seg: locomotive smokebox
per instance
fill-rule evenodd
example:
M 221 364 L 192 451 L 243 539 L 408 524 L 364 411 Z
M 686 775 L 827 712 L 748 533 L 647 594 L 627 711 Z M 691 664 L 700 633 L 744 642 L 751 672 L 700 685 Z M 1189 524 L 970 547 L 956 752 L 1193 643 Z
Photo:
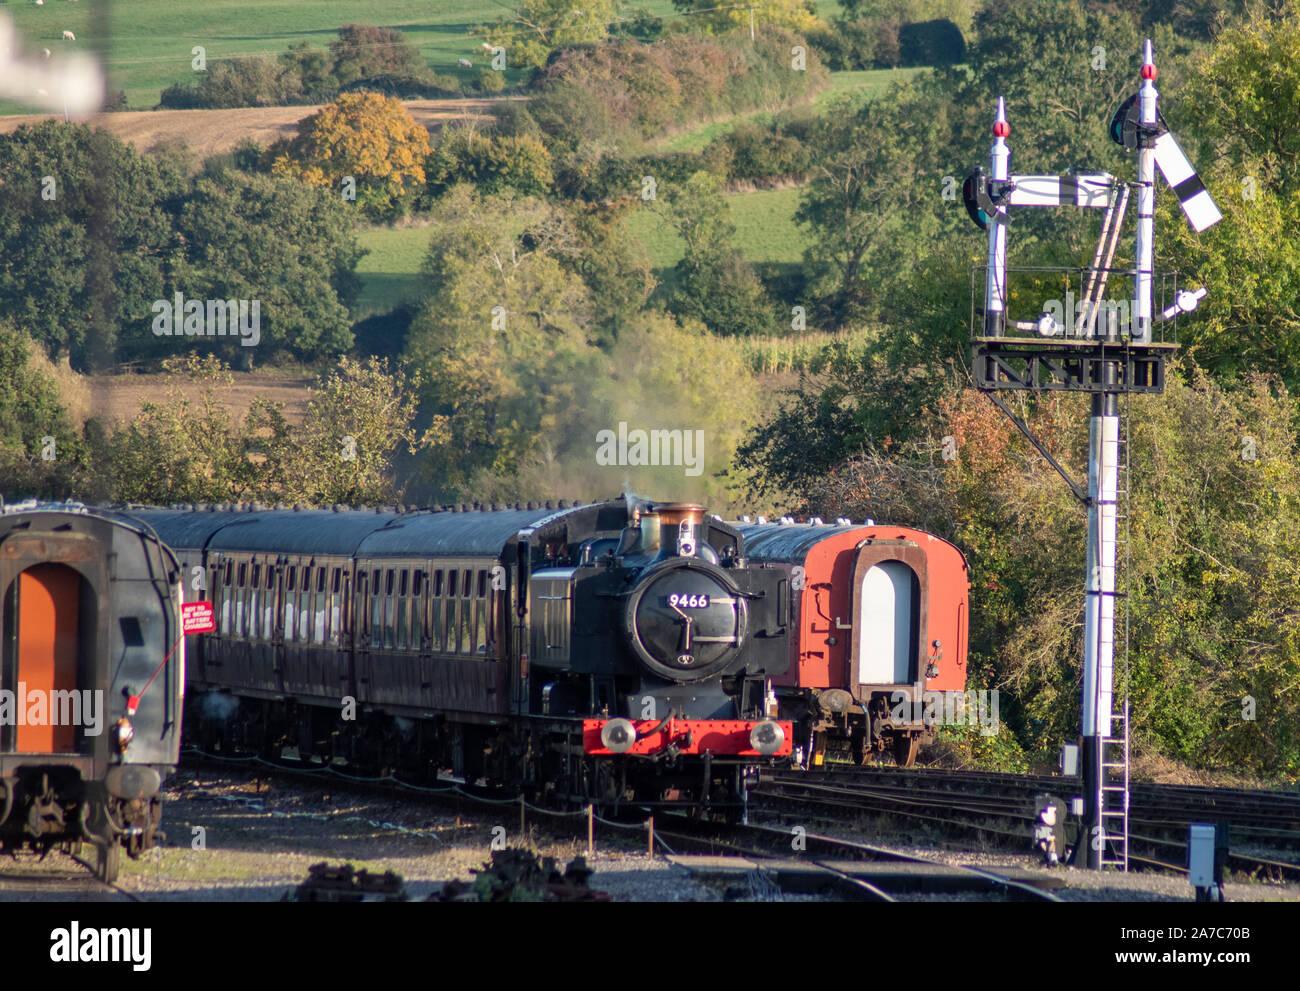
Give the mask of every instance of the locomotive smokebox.
M 660 548 L 656 561 L 674 557 L 695 558 L 701 541 L 705 509 L 702 505 L 691 503 L 666 503 L 655 507 L 660 522 Z

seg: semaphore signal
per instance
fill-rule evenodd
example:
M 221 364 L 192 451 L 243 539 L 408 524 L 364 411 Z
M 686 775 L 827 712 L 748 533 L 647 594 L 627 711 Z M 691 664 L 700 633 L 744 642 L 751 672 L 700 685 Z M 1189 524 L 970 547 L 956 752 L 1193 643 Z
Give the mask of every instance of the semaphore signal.
M 1132 392 L 1162 393 L 1166 363 L 1178 344 L 1153 338 L 1153 325 L 1193 311 L 1208 289 L 1174 289 L 1168 303 L 1157 314 L 1153 305 L 1155 173 L 1157 169 L 1174 191 L 1192 229 L 1201 233 L 1223 216 L 1159 113 L 1152 45 L 1144 45 L 1140 90 L 1119 107 L 1109 123 L 1112 139 L 1137 155 L 1137 180 L 1128 184 L 1107 173 L 1073 169 L 1063 174 L 1014 175 L 1010 171 L 1009 126 L 1002 97 L 997 100 L 989 174 L 978 168 L 963 184 L 963 198 L 974 223 L 988 234 L 982 307 L 976 307 L 972 343 L 975 382 L 1058 471 L 1088 510 L 1081 729 L 1083 794 L 1074 804 L 1084 826 L 1075 853 L 1082 849 L 1091 868 L 1111 864 L 1127 869 L 1128 748 L 1126 703 L 1122 713 L 1113 712 L 1116 599 L 1117 527 L 1127 440 L 1121 429 L 1119 397 Z M 1083 324 L 1079 332 L 1060 339 L 1061 324 L 1047 311 L 1033 320 L 1009 318 L 1006 254 L 1011 209 L 1062 206 L 1106 209 L 1091 266 L 1081 272 Z M 1028 428 L 996 395 L 1001 390 L 1067 390 L 1092 394 L 1087 488 L 1076 483 Z M 1132 189 L 1137 200 L 1134 265 L 1119 273 L 1133 278 L 1132 317 L 1121 330 L 1115 317 L 1128 309 L 1103 300 Z

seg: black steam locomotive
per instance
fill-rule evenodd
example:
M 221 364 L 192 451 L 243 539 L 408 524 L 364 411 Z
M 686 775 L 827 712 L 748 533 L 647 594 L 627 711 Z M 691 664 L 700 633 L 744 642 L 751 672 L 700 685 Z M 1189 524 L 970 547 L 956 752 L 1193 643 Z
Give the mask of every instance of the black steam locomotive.
M 782 762 L 791 752 L 791 724 L 777 721 L 770 680 L 789 664 L 790 587 L 783 571 L 746 562 L 741 532 L 688 503 L 657 504 L 627 498 L 593 504 L 440 511 L 261 510 L 226 507 L 133 511 L 176 550 L 193 591 L 213 602 L 218 630 L 191 644 L 187 730 L 204 749 L 277 756 L 292 745 L 302 760 L 341 761 L 419 782 L 447 770 L 471 782 L 482 778 L 546 802 L 741 807 L 748 778 L 760 764 Z
M 76 853 L 85 840 L 96 846 L 96 875 L 108 882 L 117 876 L 122 848 L 133 856 L 156 843 L 161 813 L 160 782 L 177 764 L 184 685 L 184 649 L 178 562 L 150 529 L 125 517 L 76 505 L 31 503 L 5 507 L 0 513 L 0 811 L 0 849 L 34 848 L 43 854 L 57 845 Z

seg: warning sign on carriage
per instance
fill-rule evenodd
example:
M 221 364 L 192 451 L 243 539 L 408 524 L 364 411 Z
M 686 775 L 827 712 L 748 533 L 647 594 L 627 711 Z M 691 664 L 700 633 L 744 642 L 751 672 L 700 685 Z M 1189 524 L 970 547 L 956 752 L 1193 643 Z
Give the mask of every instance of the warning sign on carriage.
M 215 632 L 216 626 L 213 604 L 206 601 L 198 601 L 183 604 L 181 615 L 184 635 Z

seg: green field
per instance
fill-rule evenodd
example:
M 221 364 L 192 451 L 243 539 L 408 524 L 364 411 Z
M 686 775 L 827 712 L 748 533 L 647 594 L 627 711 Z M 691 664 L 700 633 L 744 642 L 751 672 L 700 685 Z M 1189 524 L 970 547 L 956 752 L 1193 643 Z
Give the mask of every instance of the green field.
M 419 287 L 419 271 L 427 250 L 431 229 L 427 227 L 383 228 L 360 232 L 357 240 L 369 252 L 358 264 L 357 271 L 363 283 L 358 305 L 357 317 L 390 311 L 401 303 L 415 298 Z
M 903 68 L 839 72 L 831 73 L 831 84 L 814 98 L 812 105 L 819 112 L 823 111 L 829 102 L 842 94 L 851 92 L 874 95 L 883 92 L 893 82 L 911 79 L 922 70 L 917 68 Z M 699 152 L 717 137 L 730 131 L 740 123 L 749 121 L 762 125 L 770 123 L 774 116 L 770 111 L 757 111 L 750 113 L 710 121 L 688 130 L 673 134 L 655 143 L 656 150 L 662 152 Z
M 752 263 L 794 263 L 800 261 L 806 243 L 802 231 L 794 225 L 793 216 L 799 201 L 799 188 L 729 194 L 726 198 L 736 232 L 733 242 Z M 641 209 L 629 217 L 629 230 L 644 243 L 655 269 L 671 269 L 682 257 L 684 245 L 677 233 L 652 209 Z
M 427 249 L 430 230 L 426 227 L 384 228 L 359 233 L 360 245 L 369 251 L 356 268 L 364 283 L 358 306 L 358 317 L 389 310 L 401 302 L 415 297 L 418 291 L 419 270 Z M 754 264 L 799 264 L 806 243 L 804 232 L 794 224 L 793 215 L 798 205 L 798 188 L 732 194 L 726 197 L 737 232 L 733 241 Z M 628 222 L 631 233 L 643 241 L 660 282 L 671 279 L 671 270 L 682 257 L 684 246 L 677 234 L 652 209 L 643 209 L 631 215 Z
M 76 4 L 53 0 L 40 7 L 26 1 L 3 6 L 16 24 L 19 47 L 38 54 L 43 47 L 56 52 L 73 48 L 101 52 L 110 76 L 110 93 L 125 88 L 130 109 L 152 109 L 166 85 L 193 80 L 192 47 L 204 46 L 209 66 L 217 59 L 254 54 L 277 55 L 303 40 L 322 48 L 335 38 L 338 27 L 349 22 L 400 29 L 436 72 L 472 79 L 482 61 L 481 39 L 470 33 L 478 26 L 494 22 L 506 9 L 491 0 L 205 0 L 89 0 Z M 673 14 L 671 0 L 638 0 L 637 4 L 661 16 Z M 465 71 L 457 66 L 458 58 L 469 58 L 477 67 Z M 64 29 L 75 33 L 77 42 L 61 41 Z M 21 112 L 21 108 L 4 105 L 3 112 Z

